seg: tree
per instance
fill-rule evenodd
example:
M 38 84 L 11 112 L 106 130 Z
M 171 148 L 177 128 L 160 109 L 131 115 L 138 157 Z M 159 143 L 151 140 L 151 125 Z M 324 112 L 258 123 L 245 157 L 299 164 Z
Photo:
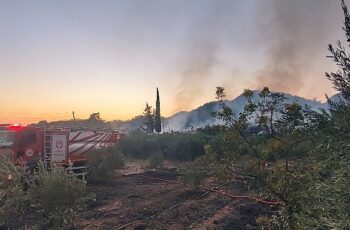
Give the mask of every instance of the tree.
M 144 122 L 146 132 L 149 134 L 153 133 L 154 129 L 154 114 L 152 110 L 152 106 L 150 106 L 147 102 L 143 114 L 145 119 Z
M 220 112 L 216 113 L 217 117 L 225 121 L 231 133 L 235 133 L 264 161 L 269 159 L 263 156 L 274 150 L 281 155 L 275 162 L 270 162 L 268 168 L 261 167 L 257 170 L 253 168 L 240 166 L 245 164 L 249 165 L 249 158 L 242 154 L 239 144 L 230 144 L 238 139 L 230 138 L 231 142 L 224 142 L 225 155 L 220 158 L 212 149 L 208 149 L 208 161 L 214 169 L 228 168 L 232 172 L 248 175 L 252 185 L 256 183 L 255 190 L 270 196 L 276 196 L 285 203 L 280 210 L 280 222 L 283 229 L 350 229 L 350 182 L 349 178 L 350 166 L 350 64 L 350 56 L 339 41 L 336 49 L 330 44 L 328 48 L 331 53 L 331 57 L 340 69 L 334 73 L 326 73 L 326 77 L 333 83 L 333 87 L 341 93 L 344 99 L 339 102 L 328 101 L 330 107 L 329 111 L 316 112 L 296 104 L 283 105 L 280 101 L 281 96 L 274 97 L 267 88 L 260 93 L 258 101 L 253 101 L 253 94 L 250 90 L 245 92 L 248 102 L 243 112 L 236 116 L 231 110 L 224 107 Z M 243 125 L 248 121 L 252 121 L 252 115 L 256 124 L 262 127 L 265 132 L 255 137 L 246 132 Z M 343 27 L 348 41 L 350 46 L 350 15 L 344 0 L 341 3 L 345 18 Z M 293 153 L 297 154 L 289 168 L 288 161 Z M 285 170 L 279 161 L 285 159 Z M 273 116 L 278 112 L 279 116 Z M 222 167 L 224 163 L 227 167 Z
M 95 112 L 97 113 L 92 113 L 87 121 L 87 126 L 94 129 L 96 128 L 100 128 L 103 127 L 104 123 L 104 121 L 101 117 L 99 112 Z
M 328 48 L 331 53 L 329 57 L 333 59 L 336 64 L 340 69 L 334 73 L 326 73 L 326 76 L 333 84 L 334 89 L 340 91 L 345 99 L 349 102 L 350 100 L 350 54 L 347 53 L 344 47 L 339 40 L 337 44 L 338 48 L 334 48 L 333 45 L 329 44 Z M 344 19 L 345 17 L 343 28 L 348 42 L 350 43 L 350 16 L 346 5 L 344 0 L 342 0 L 341 4 L 344 14 Z
M 279 213 L 275 215 L 283 228 L 292 229 L 298 228 L 300 223 L 295 214 L 299 212 L 300 206 L 305 205 L 300 197 L 305 198 L 306 190 L 297 189 L 303 184 L 311 184 L 313 174 L 309 173 L 304 177 L 306 167 L 302 163 L 314 145 L 308 138 L 309 127 L 311 127 L 306 119 L 306 115 L 309 111 L 297 104 L 286 104 L 284 94 L 271 92 L 266 86 L 258 94 L 246 89 L 242 95 L 246 97 L 247 102 L 242 111 L 237 114 L 224 104 L 223 89 L 216 90 L 217 98 L 222 105 L 219 111 L 212 114 L 225 123 L 222 144 L 222 154 L 210 145 L 206 147 L 206 154 L 203 159 L 209 171 L 222 178 L 233 178 L 237 177 L 244 178 L 244 184 L 261 195 L 277 199 L 283 203 L 283 208 L 279 209 Z M 257 128 L 260 132 L 253 134 L 249 131 L 253 127 Z M 294 164 L 289 165 L 291 159 Z
M 155 129 L 157 133 L 160 133 L 161 131 L 161 123 L 160 106 L 160 101 L 158 87 L 157 90 L 156 104 L 155 119 Z
M 329 114 L 325 114 L 322 122 L 318 122 L 313 137 L 318 140 L 318 146 L 314 149 L 311 167 L 318 170 L 312 175 L 314 179 L 308 186 L 311 191 L 305 199 L 309 205 L 304 208 L 303 212 L 296 213 L 299 219 L 304 219 L 307 225 L 314 229 L 328 228 L 329 229 L 350 229 L 350 182 L 349 178 L 350 166 L 350 148 L 349 144 L 350 130 L 350 56 L 346 51 L 343 45 L 338 40 L 338 46 L 336 49 L 331 45 L 327 46 L 332 56 L 330 56 L 339 68 L 337 72 L 326 73 L 326 77 L 332 82 L 334 88 L 341 93 L 344 99 L 339 102 L 333 102 L 328 100 L 330 107 Z M 344 24 L 343 29 L 347 39 L 348 45 L 350 45 L 350 16 L 344 0 L 341 3 L 344 15 Z M 315 214 L 313 210 L 318 210 Z
M 99 112 L 94 113 L 90 114 L 89 120 L 95 122 L 99 122 L 103 121 L 101 117 Z
M 215 97 L 218 101 L 220 105 L 223 105 L 224 100 L 226 96 L 226 93 L 224 87 L 219 86 L 217 87 L 216 88 L 216 94 L 215 92 L 216 97 Z

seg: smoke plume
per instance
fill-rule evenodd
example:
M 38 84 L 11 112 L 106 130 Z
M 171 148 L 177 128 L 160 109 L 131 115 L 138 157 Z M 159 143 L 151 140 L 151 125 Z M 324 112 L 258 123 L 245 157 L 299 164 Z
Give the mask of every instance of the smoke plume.
M 245 88 L 258 89 L 268 85 L 272 90 L 312 97 L 324 94 L 328 83 L 324 76 L 324 72 L 329 70 L 331 60 L 327 60 L 327 45 L 341 38 L 339 34 L 342 18 L 342 14 L 339 1 L 321 0 L 254 0 L 256 4 L 241 4 L 242 1 L 213 1 L 211 5 L 207 5 L 202 13 L 196 16 L 196 21 L 189 24 L 185 51 L 181 56 L 181 65 L 179 73 L 180 81 L 174 102 L 174 111 L 187 110 L 199 104 L 201 99 L 208 95 L 209 87 L 214 91 L 215 86 L 222 85 L 226 88 L 229 96 L 235 96 Z M 220 56 L 225 48 L 231 49 L 233 59 L 227 60 L 227 57 Z M 245 17 L 241 11 L 245 12 L 251 17 Z M 321 86 L 315 90 L 314 84 L 318 84 Z M 217 70 L 221 70 L 219 77 Z M 243 5 L 251 8 L 242 8 Z M 225 76 L 225 70 L 229 71 Z
M 312 69 L 315 68 L 315 57 L 319 60 L 330 41 L 325 40 L 330 37 L 326 35 L 334 30 L 334 13 L 339 5 L 338 1 L 320 0 L 316 1 L 304 0 L 280 1 L 282 0 L 271 0 L 267 2 L 258 1 L 261 3 L 257 19 L 258 31 L 259 37 L 257 41 L 257 45 L 265 45 L 267 48 L 264 58 L 266 62 L 262 69 L 258 70 L 256 74 L 256 80 L 254 88 L 260 88 L 264 86 L 268 86 L 275 90 L 286 92 L 298 93 L 306 77 L 319 77 L 317 76 L 312 76 Z
M 185 62 L 185 66 L 184 70 L 181 75 L 179 90 L 176 95 L 175 99 L 176 103 L 175 111 L 188 108 L 194 104 L 196 100 L 202 96 L 203 92 L 203 87 L 206 83 L 210 76 L 211 70 L 217 61 L 215 55 L 216 50 L 217 46 L 215 39 L 207 38 L 197 39 L 189 51 L 189 55 L 190 54 Z
M 238 1 L 226 0 L 220 1 L 210 1 L 206 2 L 200 1 L 198 2 L 204 10 L 198 15 L 196 15 L 196 20 L 188 24 L 187 42 L 185 46 L 185 52 L 181 58 L 181 65 L 179 73 L 180 81 L 177 92 L 174 99 L 174 111 L 187 110 L 198 104 L 198 100 L 202 98 L 206 93 L 208 82 L 214 77 L 213 69 L 218 65 L 219 61 L 217 57 L 217 52 L 222 41 L 222 34 L 228 28 L 224 28 L 223 24 L 224 16 L 235 11 L 235 6 Z

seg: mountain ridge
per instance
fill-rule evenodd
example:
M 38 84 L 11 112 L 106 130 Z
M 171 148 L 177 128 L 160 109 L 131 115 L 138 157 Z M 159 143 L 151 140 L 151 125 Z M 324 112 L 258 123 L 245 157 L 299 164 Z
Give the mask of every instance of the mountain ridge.
M 165 131 L 185 131 L 190 129 L 194 129 L 206 126 L 207 125 L 213 125 L 221 123 L 214 118 L 210 116 L 210 112 L 216 111 L 219 109 L 219 105 L 217 101 L 210 101 L 200 106 L 195 109 L 188 111 L 182 111 L 175 114 L 163 120 L 168 125 L 165 127 Z M 286 99 L 285 103 L 297 103 L 302 106 L 309 105 L 313 110 L 325 109 L 329 108 L 327 102 L 322 102 L 310 99 L 303 98 L 303 97 L 286 93 L 283 93 L 287 99 Z M 225 104 L 233 110 L 233 112 L 239 113 L 243 108 L 247 101 L 243 94 L 242 94 L 230 100 L 224 100 Z M 253 100 L 257 98 L 259 92 L 258 90 L 254 90 Z M 337 96 L 337 94 L 331 97 L 331 100 Z
M 216 125 L 222 122 L 211 116 L 211 112 L 217 111 L 220 107 L 218 101 L 209 101 L 189 111 L 180 111 L 168 117 L 162 117 L 162 128 L 163 132 L 182 131 L 187 131 L 197 129 L 202 127 Z M 117 120 L 105 122 L 92 122 L 88 120 L 79 120 L 75 121 L 71 120 L 65 121 L 58 121 L 50 122 L 42 121 L 35 125 L 44 127 L 53 126 L 58 126 L 70 128 L 82 127 L 91 128 L 107 128 L 122 129 L 128 131 L 138 130 L 143 124 L 143 116 L 141 115 L 126 121 Z M 297 103 L 302 106 L 309 105 L 313 110 L 328 109 L 328 103 L 310 99 L 304 98 L 303 97 L 286 93 L 282 93 L 285 95 L 286 99 L 285 103 Z M 224 100 L 225 104 L 232 109 L 233 112 L 237 113 L 241 112 L 247 101 L 243 94 L 241 94 L 230 100 Z M 338 101 L 342 98 L 339 93 L 330 97 L 330 100 L 334 101 Z M 257 99 L 259 91 L 254 89 L 253 99 Z

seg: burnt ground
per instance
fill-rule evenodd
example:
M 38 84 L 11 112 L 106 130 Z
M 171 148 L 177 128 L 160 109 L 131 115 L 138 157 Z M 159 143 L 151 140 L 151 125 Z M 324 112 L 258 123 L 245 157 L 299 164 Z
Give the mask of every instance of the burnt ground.
M 142 177 L 143 175 L 170 180 L 177 180 L 177 175 L 176 171 L 172 170 L 163 172 L 146 172 L 139 175 L 133 175 L 117 178 L 107 185 L 88 186 L 89 190 L 96 194 L 96 201 L 90 204 L 87 210 L 79 214 L 79 218 L 76 225 L 77 229 L 186 229 L 258 229 L 255 219 L 260 215 L 270 215 L 272 208 L 265 205 L 261 205 L 245 200 L 234 200 L 212 193 L 208 193 L 204 191 L 197 191 L 185 186 Z M 241 186 L 233 182 L 219 189 L 226 189 L 235 194 L 242 194 L 243 190 Z M 206 187 L 214 187 L 220 184 L 213 180 L 207 180 Z

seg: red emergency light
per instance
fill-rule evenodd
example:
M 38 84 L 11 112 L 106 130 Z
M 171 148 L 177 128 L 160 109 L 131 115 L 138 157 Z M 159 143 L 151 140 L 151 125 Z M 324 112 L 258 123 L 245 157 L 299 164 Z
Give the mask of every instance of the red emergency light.
M 22 126 L 19 124 L 12 124 L 14 125 L 9 125 L 8 128 L 9 130 L 14 131 L 20 131 L 24 129 L 25 127 L 26 126 Z

